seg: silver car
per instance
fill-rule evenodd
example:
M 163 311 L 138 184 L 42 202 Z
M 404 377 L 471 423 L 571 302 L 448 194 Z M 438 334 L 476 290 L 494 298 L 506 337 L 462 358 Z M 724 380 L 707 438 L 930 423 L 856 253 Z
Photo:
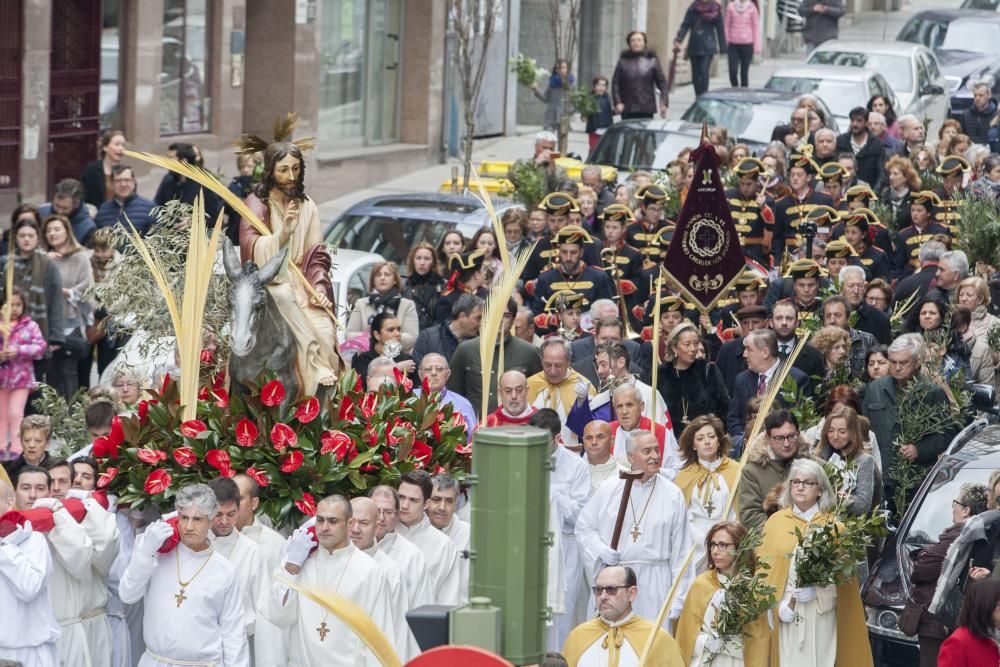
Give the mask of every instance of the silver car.
M 847 67 L 831 65 L 808 65 L 784 68 L 775 72 L 765 86 L 768 89 L 800 94 L 811 94 L 825 101 L 834 115 L 838 126 L 845 129 L 849 127 L 849 112 L 856 107 L 864 107 L 873 95 L 881 95 L 892 101 L 894 106 L 898 104 L 892 88 L 883 76 L 877 72 L 858 67 Z
M 859 42 L 831 40 L 817 47 L 808 57 L 807 64 L 863 67 L 879 73 L 888 81 L 899 102 L 894 106 L 897 116 L 911 114 L 929 123 L 928 135 L 934 133 L 950 112 L 950 101 L 947 93 L 948 84 L 933 52 L 923 45 L 900 42 Z

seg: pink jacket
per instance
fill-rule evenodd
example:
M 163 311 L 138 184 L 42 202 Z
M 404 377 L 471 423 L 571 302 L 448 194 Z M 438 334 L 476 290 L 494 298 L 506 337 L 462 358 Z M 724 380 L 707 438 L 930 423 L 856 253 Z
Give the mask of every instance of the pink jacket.
M 35 384 L 33 361 L 41 359 L 46 349 L 46 342 L 37 324 L 29 316 L 25 315 L 12 325 L 10 345 L 10 349 L 16 352 L 16 356 L 5 363 L 0 364 L 0 389 L 34 388 Z M 0 349 L 3 345 L 3 339 L 0 335 Z
M 729 3 L 725 13 L 724 24 L 727 43 L 740 45 L 747 44 L 753 44 L 753 53 L 761 54 L 760 20 L 759 11 L 752 0 L 747 0 L 743 9 L 738 8 L 741 3 L 734 1 Z

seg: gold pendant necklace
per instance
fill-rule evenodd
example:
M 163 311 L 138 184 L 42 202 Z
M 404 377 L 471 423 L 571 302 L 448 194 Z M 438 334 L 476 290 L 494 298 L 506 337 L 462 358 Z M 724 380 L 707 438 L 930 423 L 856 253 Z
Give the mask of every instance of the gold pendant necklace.
M 188 597 L 184 595 L 186 589 L 202 571 L 206 566 L 214 554 L 214 550 L 210 547 L 208 556 L 190 579 L 184 582 L 181 577 L 179 555 L 180 549 L 179 547 L 175 549 L 177 577 L 180 588 L 179 592 L 174 595 L 178 609 Z
M 321 642 L 325 641 L 325 636 L 331 632 L 326 622 L 328 616 L 328 612 L 324 610 L 320 625 L 315 628 L 320 638 Z M 347 572 L 349 568 L 349 564 L 353 556 L 354 550 L 349 555 L 347 562 L 346 562 L 339 578 L 333 592 L 338 593 L 344 576 Z M 318 590 L 320 585 L 319 564 L 317 559 L 316 576 L 316 589 Z
M 636 514 L 631 495 L 629 498 L 629 503 L 633 516 L 633 527 L 630 532 L 634 543 L 637 542 L 641 534 L 640 525 L 648 508 L 655 491 L 656 477 L 654 476 L 649 495 L 640 514 L 636 519 Z

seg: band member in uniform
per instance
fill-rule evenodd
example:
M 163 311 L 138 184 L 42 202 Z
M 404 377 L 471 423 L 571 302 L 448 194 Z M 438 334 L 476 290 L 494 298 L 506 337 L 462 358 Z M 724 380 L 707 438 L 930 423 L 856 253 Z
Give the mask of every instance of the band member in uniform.
M 871 244 L 872 231 L 877 230 L 874 237 L 878 238 L 880 232 L 884 232 L 888 235 L 887 230 L 880 224 L 874 212 L 866 208 L 861 208 L 846 212 L 842 212 L 840 225 L 843 231 L 843 237 L 857 253 L 858 262 L 865 270 L 868 282 L 878 277 L 888 282 L 891 281 L 892 268 L 890 262 L 890 256 L 882 249 Z
M 589 304 L 582 294 L 569 290 L 561 290 L 552 294 L 546 303 L 544 312 L 534 318 L 536 331 L 542 332 L 549 331 L 542 336 L 546 338 L 561 337 L 570 342 L 591 335 L 580 326 L 582 312 Z
M 538 208 L 546 213 L 548 238 L 539 240 L 532 255 L 528 260 L 521 277 L 524 282 L 525 292 L 533 298 L 537 277 L 559 263 L 558 250 L 553 242 L 559 231 L 570 224 L 571 214 L 579 212 L 579 205 L 575 198 L 565 192 L 554 192 L 544 197 Z M 584 248 L 583 259 L 589 265 L 599 265 L 601 245 L 591 239 Z
M 733 285 L 730 298 L 720 300 L 710 315 L 713 326 L 721 323 L 723 328 L 739 327 L 739 323 L 736 319 L 736 312 L 742 308 L 750 306 L 763 306 L 767 283 L 766 279 L 752 269 L 746 269 Z
M 851 264 L 857 264 L 858 260 L 857 254 L 853 247 L 844 239 L 839 239 L 828 242 L 824 252 L 826 263 L 826 267 L 829 277 L 835 284 L 839 284 L 839 280 L 840 270 Z
M 733 221 L 739 234 L 742 247 L 745 255 L 766 266 L 768 262 L 774 225 L 773 202 L 765 193 L 763 185 L 763 178 L 766 168 L 760 160 L 748 157 L 738 162 L 733 170 L 738 178 L 738 188 L 726 190 L 726 195 L 730 208 Z
M 584 247 L 594 242 L 589 234 L 580 227 L 568 226 L 561 229 L 552 240 L 558 248 L 558 264 L 540 275 L 537 280 L 533 308 L 536 314 L 541 313 L 552 294 L 562 290 L 570 290 L 582 294 L 588 303 L 592 303 L 598 299 L 613 299 L 614 291 L 609 278 L 603 270 L 594 266 L 588 266 L 584 259 Z
M 827 195 L 813 190 L 813 180 L 818 171 L 818 166 L 809 155 L 800 152 L 792 154 L 789 161 L 789 185 L 792 191 L 790 195 L 776 202 L 775 207 L 775 226 L 771 249 L 772 261 L 777 264 L 781 259 L 787 246 L 790 252 L 797 255 L 801 242 L 798 232 L 800 221 L 814 208 L 819 205 L 832 207 L 834 201 Z
M 673 223 L 663 218 L 664 206 L 668 196 L 667 192 L 660 186 L 653 184 L 642 186 L 635 195 L 640 204 L 640 210 L 636 220 L 626 228 L 625 237 L 626 243 L 637 249 L 644 257 L 648 265 L 656 262 L 660 254 L 660 250 L 655 243 L 656 234 L 666 227 L 673 227 Z
M 948 227 L 953 238 L 958 236 L 961 217 L 959 196 L 962 194 L 965 177 L 971 170 L 970 164 L 964 158 L 952 155 L 945 158 L 934 171 L 942 177 L 942 184 L 933 190 L 940 199 L 941 203 L 935 215 L 935 221 Z
M 448 266 L 450 273 L 450 277 L 437 302 L 435 313 L 435 320 L 440 323 L 448 322 L 452 317 L 452 307 L 461 295 L 467 293 L 486 298 L 488 291 L 485 285 L 486 277 L 483 268 L 485 253 L 481 249 L 462 254 L 454 254 L 449 257 Z
M 813 259 L 800 259 L 791 264 L 785 277 L 792 279 L 794 304 L 798 307 L 798 317 L 800 322 L 818 316 L 822 301 L 818 296 L 822 280 L 826 275 L 826 271 Z
M 870 208 L 871 204 L 878 199 L 876 194 L 868 184 L 860 183 L 846 189 L 838 207 L 841 211 L 859 208 Z
M 951 236 L 948 227 L 935 221 L 934 216 L 941 209 L 942 201 L 934 191 L 922 191 L 911 194 L 910 205 L 910 216 L 913 224 L 899 232 L 896 242 L 896 268 L 898 278 L 909 276 L 920 268 L 919 251 L 923 244 L 938 235 Z
M 847 176 L 847 170 L 838 162 L 828 162 L 821 167 L 819 171 L 819 177 L 823 184 L 823 192 L 833 199 L 833 207 L 839 209 L 843 196 L 844 190 L 844 186 Z
M 601 253 L 601 265 L 608 274 L 616 290 L 617 299 L 624 300 L 624 304 L 619 303 L 619 310 L 623 311 L 622 317 L 638 304 L 643 264 L 642 255 L 634 248 L 626 243 L 624 239 L 625 228 L 633 220 L 633 213 L 626 205 L 612 204 L 604 209 L 601 215 L 601 219 L 605 237 L 605 246 Z M 633 321 L 632 326 L 637 328 L 637 322 Z

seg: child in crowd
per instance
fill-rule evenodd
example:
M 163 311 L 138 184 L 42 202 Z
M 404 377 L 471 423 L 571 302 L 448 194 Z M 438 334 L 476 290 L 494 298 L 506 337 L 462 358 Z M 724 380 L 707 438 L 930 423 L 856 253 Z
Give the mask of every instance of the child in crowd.
M 592 93 L 597 106 L 597 112 L 586 117 L 586 129 L 589 140 L 589 151 L 593 152 L 602 135 L 613 123 L 613 111 L 611 99 L 608 93 L 608 79 L 602 75 L 597 75 L 592 81 Z
M 5 447 L 4 458 L 13 459 L 21 455 L 22 447 L 19 431 L 29 393 L 35 385 L 33 362 L 43 357 L 47 345 L 39 327 L 25 311 L 24 299 L 20 290 L 15 286 L 4 302 L 0 317 L 0 397 L 0 441 Z
M 84 416 L 86 428 L 89 436 L 93 439 L 110 434 L 111 429 L 112 420 L 116 414 L 116 407 L 112 400 L 101 396 L 89 404 L 84 411 Z

